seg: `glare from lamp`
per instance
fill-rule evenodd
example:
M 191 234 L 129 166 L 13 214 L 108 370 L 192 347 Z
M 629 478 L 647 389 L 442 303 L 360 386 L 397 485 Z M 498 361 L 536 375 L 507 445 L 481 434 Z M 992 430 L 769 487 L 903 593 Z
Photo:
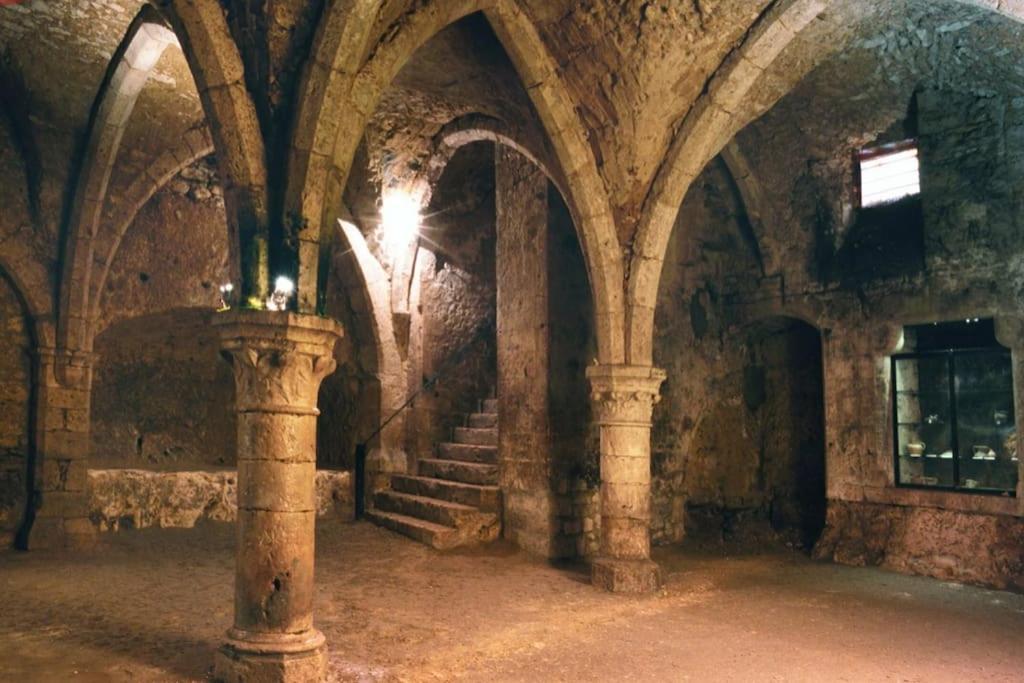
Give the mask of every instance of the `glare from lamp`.
M 394 191 L 384 196 L 381 213 L 381 223 L 384 235 L 384 240 L 389 253 L 398 253 L 405 249 L 418 234 L 421 219 L 419 202 L 412 196 L 406 192 Z
M 287 310 L 289 300 L 295 292 L 295 286 L 294 281 L 285 276 L 279 276 L 275 281 L 275 287 L 273 292 L 266 302 L 267 309 L 273 311 L 283 311 Z
M 220 286 L 219 290 L 220 292 L 220 304 L 218 310 L 222 312 L 225 311 L 230 310 L 233 304 L 233 295 L 234 287 L 232 283 L 228 282 Z

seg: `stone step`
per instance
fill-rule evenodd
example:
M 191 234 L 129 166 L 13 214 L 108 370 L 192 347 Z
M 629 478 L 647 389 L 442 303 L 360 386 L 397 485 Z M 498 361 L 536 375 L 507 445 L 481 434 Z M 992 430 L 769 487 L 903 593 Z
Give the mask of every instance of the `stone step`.
M 468 416 L 468 426 L 472 428 L 497 428 L 498 424 L 498 415 L 495 413 L 473 413 Z
M 497 414 L 499 412 L 499 408 L 498 399 L 486 399 L 482 401 L 481 413 L 493 414 Z
M 419 464 L 419 474 L 422 476 L 479 485 L 493 485 L 497 483 L 498 469 L 496 465 L 465 462 L 453 460 L 433 459 L 422 459 Z
M 454 442 L 460 444 L 484 445 L 497 446 L 498 442 L 498 432 L 496 428 L 479 428 L 459 427 L 454 429 Z
M 494 465 L 498 462 L 497 446 L 489 445 L 459 444 L 453 443 L 441 443 L 439 447 L 440 459 Z
M 445 526 L 455 527 L 464 526 L 468 519 L 481 513 L 476 508 L 435 498 L 399 492 L 392 490 L 385 490 L 376 493 L 374 497 L 374 507 L 378 510 L 400 514 L 421 519 Z
M 403 493 L 440 499 L 460 504 L 474 507 L 486 512 L 497 512 L 500 508 L 500 489 L 496 486 L 482 486 L 426 477 L 406 475 L 392 475 L 391 485 L 394 490 Z
M 459 545 L 461 539 L 457 529 L 397 513 L 373 509 L 368 509 L 365 514 L 367 518 L 374 523 L 440 550 L 450 549 Z

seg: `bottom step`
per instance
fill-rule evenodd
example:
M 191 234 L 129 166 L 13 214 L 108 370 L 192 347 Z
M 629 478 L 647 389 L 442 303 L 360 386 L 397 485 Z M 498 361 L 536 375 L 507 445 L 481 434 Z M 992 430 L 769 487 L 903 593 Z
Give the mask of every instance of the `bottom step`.
M 379 525 L 402 534 L 440 550 L 444 550 L 456 547 L 459 543 L 459 534 L 455 528 L 445 526 L 393 512 L 387 512 L 374 509 L 370 509 L 365 512 L 367 519 Z
M 386 511 L 374 508 L 366 511 L 366 517 L 373 522 L 440 550 L 447 550 L 461 546 L 493 542 L 499 537 L 501 528 L 499 517 L 496 513 L 466 510 L 458 515 L 455 528 L 393 511 Z M 439 504 L 452 505 L 443 501 L 438 501 Z

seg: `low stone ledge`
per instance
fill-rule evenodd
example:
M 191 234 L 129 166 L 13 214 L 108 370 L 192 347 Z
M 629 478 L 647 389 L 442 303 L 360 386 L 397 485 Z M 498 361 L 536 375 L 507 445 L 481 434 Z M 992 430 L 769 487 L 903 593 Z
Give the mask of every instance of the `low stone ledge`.
M 838 501 L 830 501 L 826 528 L 814 551 L 815 557 L 853 566 L 877 566 L 902 573 L 924 575 L 940 579 L 1024 592 L 1024 557 L 1020 550 L 1024 543 L 1024 519 L 1014 517 L 966 513 L 957 511 Z
M 89 471 L 89 518 L 100 531 L 116 531 L 123 528 L 191 528 L 201 520 L 232 522 L 236 520 L 237 475 L 235 471 L 176 471 L 168 472 L 133 469 L 98 469 Z M 347 521 L 354 519 L 354 491 L 351 471 L 318 470 L 316 478 L 318 517 L 341 519 Z

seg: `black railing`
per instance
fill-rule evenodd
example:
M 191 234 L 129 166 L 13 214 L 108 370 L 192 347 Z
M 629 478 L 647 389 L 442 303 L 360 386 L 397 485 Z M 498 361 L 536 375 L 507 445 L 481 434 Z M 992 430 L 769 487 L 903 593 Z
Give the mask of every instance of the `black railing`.
M 423 392 L 433 387 L 451 370 L 461 364 L 471 350 L 475 348 L 481 341 L 494 334 L 495 328 L 495 318 L 489 317 L 477 326 L 469 340 L 446 358 L 429 377 L 424 377 L 420 385 L 411 395 L 368 436 L 356 445 L 355 462 L 355 514 L 357 519 L 362 517 L 365 507 L 366 466 L 367 448 L 369 443 L 386 429 L 389 424 L 414 403 Z

